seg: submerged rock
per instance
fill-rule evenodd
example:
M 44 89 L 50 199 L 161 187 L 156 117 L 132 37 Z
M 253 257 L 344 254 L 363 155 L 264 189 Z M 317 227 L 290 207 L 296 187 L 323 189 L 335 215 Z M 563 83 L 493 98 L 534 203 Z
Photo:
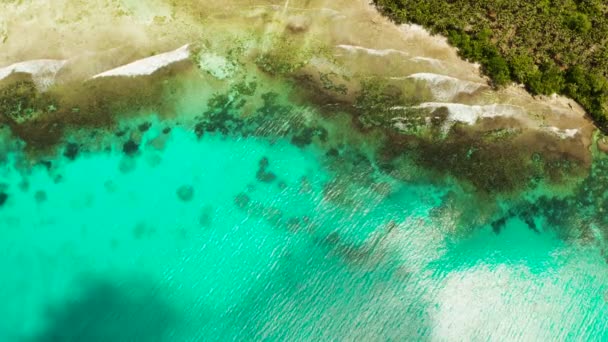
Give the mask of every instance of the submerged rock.
M 176 193 L 179 199 L 184 202 L 188 202 L 192 200 L 194 196 L 194 189 L 192 186 L 188 185 L 182 185 L 177 189 Z
M 75 160 L 77 156 L 79 153 L 79 148 L 78 144 L 74 143 L 68 143 L 64 151 L 64 156 L 70 160 Z
M 47 171 L 51 171 L 50 170 L 52 166 L 52 162 L 47 160 L 42 160 L 37 164 L 41 165 L 46 168 Z
M 272 182 L 276 179 L 276 175 L 274 173 L 267 171 L 267 166 L 268 168 L 269 164 L 268 158 L 264 157 L 260 160 L 259 164 L 259 168 L 256 174 L 256 179 L 261 182 L 268 183 Z
M 256 177 L 259 181 L 267 183 L 273 182 L 276 178 L 276 176 L 274 173 L 261 170 L 260 170 L 256 173 Z
M 139 144 L 132 140 L 129 140 L 123 144 L 123 152 L 128 156 L 132 156 L 136 154 L 139 150 Z
M 42 190 L 35 191 L 34 198 L 37 203 L 41 203 L 46 201 L 47 200 L 47 196 L 46 192 Z
M 506 223 L 507 219 L 505 217 L 501 217 L 501 218 L 497 220 L 492 222 L 491 225 L 493 232 L 497 234 L 500 234 L 502 230 L 506 225 Z
M 148 131 L 151 127 L 153 125 L 149 122 L 144 122 L 138 126 L 138 130 L 143 133 L 144 132 Z
M 213 222 L 213 216 L 214 212 L 213 207 L 209 205 L 205 205 L 201 210 L 199 216 L 198 222 L 201 227 L 210 228 Z
M 243 193 L 239 193 L 235 198 L 234 202 L 240 209 L 244 209 L 248 206 L 250 202 L 250 198 L 247 194 Z
M 148 226 L 147 224 L 143 222 L 138 222 L 133 229 L 132 234 L 133 232 L 133 237 L 138 240 L 147 237 L 149 237 L 157 231 L 152 227 Z

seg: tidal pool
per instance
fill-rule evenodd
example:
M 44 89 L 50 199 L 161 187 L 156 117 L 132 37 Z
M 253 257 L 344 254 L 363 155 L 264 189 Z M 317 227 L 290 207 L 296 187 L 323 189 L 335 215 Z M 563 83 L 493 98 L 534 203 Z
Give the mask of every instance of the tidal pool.
M 532 98 L 517 86 L 494 91 L 474 66 L 460 59 L 444 40 L 414 26 L 395 26 L 360 1 L 226 1 L 222 6 L 209 2 L 57 1 L 53 11 L 42 11 L 44 2 L 2 4 L 0 32 L 5 35 L 0 75 L 0 341 L 182 341 L 275 340 L 301 341 L 608 340 L 608 265 L 606 260 L 608 157 L 601 149 L 602 138 L 574 102 L 561 98 Z M 18 14 L 36 19 L 36 28 L 16 19 Z M 90 40 L 76 38 L 74 28 Z

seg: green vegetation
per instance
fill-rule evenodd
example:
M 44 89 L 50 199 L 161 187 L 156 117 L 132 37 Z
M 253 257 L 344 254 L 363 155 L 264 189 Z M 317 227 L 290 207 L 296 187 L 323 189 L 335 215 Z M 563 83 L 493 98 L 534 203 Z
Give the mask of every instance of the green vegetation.
M 557 93 L 566 95 L 574 99 L 582 105 L 602 130 L 608 131 L 608 3 L 601 0 L 447 0 L 373 0 L 380 10 L 397 22 L 411 22 L 422 25 L 435 33 L 447 36 L 450 43 L 458 48 L 462 57 L 481 64 L 485 73 L 493 80 L 495 86 L 502 86 L 512 81 L 523 83 L 532 94 L 546 94 Z
M 29 80 L 18 79 L 5 85 L 0 91 L 0 123 L 8 123 L 13 122 L 18 123 L 34 119 L 38 115 L 42 113 L 54 113 L 57 109 L 57 102 L 49 95 L 38 92 L 33 81 Z

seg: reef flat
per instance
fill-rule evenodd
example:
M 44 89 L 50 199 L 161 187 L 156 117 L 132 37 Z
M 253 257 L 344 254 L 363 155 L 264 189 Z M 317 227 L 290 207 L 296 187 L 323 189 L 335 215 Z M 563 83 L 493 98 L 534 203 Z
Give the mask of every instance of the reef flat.
M 4 3 L 0 21 L 6 33 L 0 58 L 0 225 L 6 283 L 0 287 L 0 296 L 7 304 L 0 317 L 9 317 L 0 332 L 7 340 L 86 340 L 367 339 L 371 340 L 520 338 L 536 340 L 573 337 L 602 339 L 605 334 L 608 220 L 605 216 L 608 160 L 600 134 L 575 102 L 561 97 L 533 97 L 519 86 L 494 90 L 475 65 L 462 60 L 444 38 L 433 36 L 417 25 L 394 25 L 364 1 L 302 1 L 152 2 L 56 0 L 51 8 L 43 1 Z M 475 318 L 462 323 L 463 311 Z

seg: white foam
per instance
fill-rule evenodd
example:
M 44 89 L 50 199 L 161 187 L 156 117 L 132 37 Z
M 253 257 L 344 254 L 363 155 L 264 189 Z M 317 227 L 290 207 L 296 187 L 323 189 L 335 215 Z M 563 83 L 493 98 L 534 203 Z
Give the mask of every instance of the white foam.
M 448 111 L 448 121 L 450 121 L 466 123 L 471 125 L 476 123 L 478 119 L 482 118 L 505 117 L 513 116 L 522 113 L 522 108 L 517 106 L 502 104 L 480 105 L 468 105 L 456 103 L 427 102 L 414 107 L 417 108 L 421 108 L 436 109 L 445 107 Z
M 67 62 L 67 60 L 40 59 L 38 60 L 34 60 L 19 62 L 0 69 L 0 81 L 14 73 L 25 73 L 30 74 L 37 88 L 42 91 L 46 90 L 54 81 L 56 75 L 64 66 Z
M 510 117 L 523 114 L 523 109 L 520 107 L 512 105 L 501 104 L 481 105 L 468 105 L 456 103 L 430 102 L 426 102 L 417 106 L 409 107 L 398 106 L 390 108 L 394 110 L 402 110 L 411 108 L 416 109 L 428 109 L 433 110 L 441 108 L 446 108 L 448 112 L 447 117 L 441 130 L 445 133 L 457 122 L 473 125 L 481 118 Z M 396 118 L 395 122 L 401 118 Z
M 150 75 L 162 68 L 171 64 L 186 60 L 190 57 L 189 45 L 187 44 L 175 50 L 156 55 L 135 61 L 131 63 L 103 72 L 92 77 L 93 79 L 102 77 L 121 76 L 139 76 Z
M 450 76 L 431 73 L 417 73 L 406 77 L 408 79 L 413 79 L 423 81 L 429 84 L 432 93 L 436 100 L 441 101 L 452 101 L 457 95 L 465 93 L 466 94 L 471 94 L 478 90 L 485 85 L 484 84 L 461 80 Z
M 375 56 L 379 56 L 383 57 L 392 54 L 399 54 L 404 56 L 408 56 L 410 55 L 406 52 L 394 49 L 376 49 L 368 48 L 360 46 L 352 45 L 341 44 L 336 46 L 337 47 L 348 51 L 353 53 L 360 52 Z
M 545 128 L 550 132 L 555 134 L 558 136 L 562 139 L 574 138 L 579 131 L 579 129 L 560 129 L 556 127 L 553 126 Z

